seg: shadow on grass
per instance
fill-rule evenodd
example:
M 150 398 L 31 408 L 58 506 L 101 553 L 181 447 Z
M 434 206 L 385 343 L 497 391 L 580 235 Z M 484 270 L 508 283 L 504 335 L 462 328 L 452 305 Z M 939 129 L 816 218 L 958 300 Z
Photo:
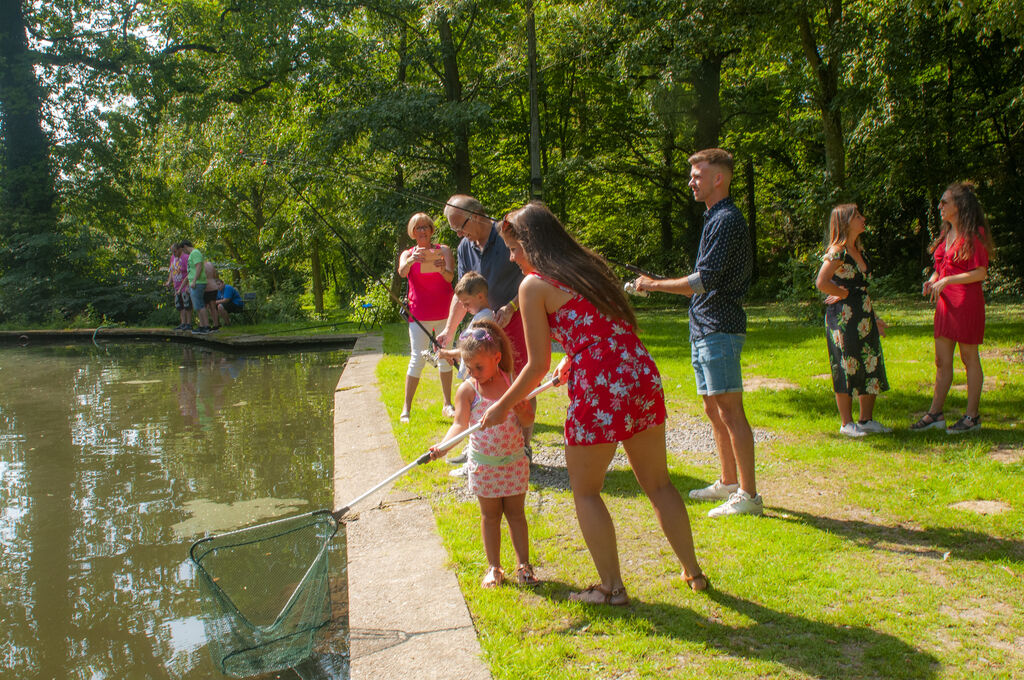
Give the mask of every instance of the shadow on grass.
M 628 498 L 645 496 L 631 468 L 608 469 L 601 495 Z M 530 482 L 546 489 L 571 492 L 568 473 L 564 465 L 548 465 L 541 463 L 532 463 Z M 710 483 L 691 477 L 670 472 L 670 481 L 685 499 L 689 489 L 702 488 Z
M 885 552 L 941 559 L 947 551 L 954 558 L 978 561 L 1011 559 L 1017 562 L 1024 562 L 1024 541 L 999 538 L 975 531 L 948 527 L 931 527 L 920 529 L 873 524 L 865 521 L 824 517 L 797 510 L 773 506 L 770 515 L 773 519 L 810 526 L 821 531 L 843 537 L 859 546 Z
M 757 603 L 712 589 L 697 597 L 707 597 L 720 607 L 728 609 L 752 621 L 749 625 L 729 625 L 701 615 L 690 609 L 667 603 L 634 601 L 627 607 L 592 606 L 585 609 L 586 619 L 643 620 L 650 626 L 650 635 L 697 643 L 734 658 L 760 660 L 781 665 L 815 678 L 834 680 L 862 677 L 910 678 L 923 679 L 936 677 L 941 668 L 937 658 L 893 636 L 867 627 L 824 623 L 769 608 Z M 563 601 L 574 587 L 558 582 L 545 582 L 540 593 L 555 601 Z M 577 618 L 571 626 L 559 631 L 564 635 L 581 635 Z

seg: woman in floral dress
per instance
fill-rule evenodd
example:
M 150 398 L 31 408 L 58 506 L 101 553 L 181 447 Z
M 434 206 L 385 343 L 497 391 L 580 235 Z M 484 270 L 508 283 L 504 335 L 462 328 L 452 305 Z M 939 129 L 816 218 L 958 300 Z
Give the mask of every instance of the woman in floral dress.
M 600 257 L 578 243 L 544 204 L 534 201 L 507 216 L 500 227 L 512 259 L 526 275 L 518 291 L 527 345 L 527 364 L 508 390 L 482 417 L 483 428 L 503 422 L 509 410 L 539 383 L 550 367 L 552 336 L 562 344 L 569 359 L 567 373 L 570 404 L 565 425 L 566 461 L 579 525 L 598 572 L 601 582 L 570 595 L 570 599 L 595 604 L 626 605 L 629 601 L 621 576 L 613 521 L 600 493 L 617 445 L 621 441 L 638 482 L 653 505 L 657 519 L 683 569 L 682 578 L 693 591 L 709 587 L 695 555 L 689 519 L 681 497 L 668 475 L 665 436 L 666 413 L 660 375 L 654 362 L 635 332 L 636 319 L 619 281 Z
M 880 341 L 886 330 L 886 324 L 876 317 L 868 291 L 870 265 L 861 248 L 860 239 L 865 230 L 865 219 L 854 203 L 835 206 L 831 214 L 829 232 L 830 242 L 816 280 L 816 287 L 826 295 L 825 321 L 834 392 L 841 421 L 840 434 L 853 437 L 892 431 L 873 419 L 873 409 L 877 395 L 889 389 Z M 853 421 L 852 404 L 854 397 L 859 400 L 859 421 Z

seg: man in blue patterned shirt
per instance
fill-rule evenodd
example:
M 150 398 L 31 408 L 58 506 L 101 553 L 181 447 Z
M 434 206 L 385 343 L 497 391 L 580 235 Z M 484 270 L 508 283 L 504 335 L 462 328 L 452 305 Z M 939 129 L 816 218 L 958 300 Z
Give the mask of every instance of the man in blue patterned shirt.
M 741 304 L 751 281 L 753 254 L 747 222 L 729 195 L 734 164 L 732 155 L 723 149 L 706 149 L 688 158 L 691 168 L 689 184 L 697 201 L 707 206 L 694 272 L 685 278 L 656 280 L 641 275 L 635 282 L 636 289 L 643 291 L 659 291 L 691 297 L 689 316 L 691 355 L 698 392 L 703 398 L 705 411 L 711 423 L 721 466 L 721 477 L 710 486 L 690 492 L 690 497 L 699 500 L 725 500 L 709 512 L 710 517 L 738 514 L 763 514 L 763 502 L 756 489 L 753 433 L 745 414 L 742 398 L 743 387 L 740 360 L 746 332 L 746 317 Z

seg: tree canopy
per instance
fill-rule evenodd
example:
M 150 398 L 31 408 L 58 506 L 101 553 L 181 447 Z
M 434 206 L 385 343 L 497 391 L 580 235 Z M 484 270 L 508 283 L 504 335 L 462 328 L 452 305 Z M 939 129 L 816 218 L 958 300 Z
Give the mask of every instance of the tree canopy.
M 937 201 L 947 183 L 964 180 L 976 183 L 998 246 L 989 291 L 1020 294 L 1024 275 L 1024 18 L 1011 0 L 948 2 L 941 0 L 763 0 L 421 1 L 265 0 L 0 1 L 0 322 L 64 319 L 88 309 L 124 321 L 149 321 L 168 303 L 159 286 L 169 244 L 187 237 L 234 273 L 246 288 L 293 299 L 309 292 L 320 309 L 325 291 L 341 306 L 365 290 L 368 278 L 391 278 L 409 215 L 423 209 L 439 219 L 444 199 L 456 192 L 474 193 L 497 216 L 530 197 L 530 122 L 527 20 L 535 17 L 543 197 L 582 241 L 610 258 L 681 276 L 694 260 L 703 210 L 688 191 L 688 155 L 701 148 L 721 145 L 738 158 L 733 193 L 756 234 L 760 280 L 755 293 L 765 299 L 793 293 L 781 283 L 820 253 L 828 210 L 838 202 L 857 201 L 871 226 L 869 251 L 891 292 L 917 289 L 938 225 Z

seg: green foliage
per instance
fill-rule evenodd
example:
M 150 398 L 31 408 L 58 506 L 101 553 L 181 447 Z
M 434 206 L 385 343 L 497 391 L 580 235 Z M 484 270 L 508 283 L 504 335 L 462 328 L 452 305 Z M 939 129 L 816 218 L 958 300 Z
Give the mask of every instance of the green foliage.
M 292 0 L 230 6 L 194 0 L 146 5 L 71 1 L 26 6 L 24 18 L 35 65 L 3 99 L 41 92 L 38 108 L 54 114 L 28 131 L 48 149 L 51 164 L 18 165 L 10 125 L 4 129 L 3 181 L 38 189 L 37 210 L 0 212 L 0 322 L 16 317 L 41 322 L 56 308 L 71 317 L 91 302 L 100 313 L 123 321 L 155 318 L 168 299 L 145 279 L 163 263 L 169 243 L 189 237 L 215 262 L 234 266 L 243 288 L 268 292 L 311 290 L 315 279 L 342 304 L 363 293 L 366 272 L 391 272 L 409 214 L 425 209 L 438 219 L 444 199 L 458 191 L 473 193 L 496 216 L 522 203 L 529 195 L 529 106 L 524 4 L 455 2 L 397 5 L 310 4 Z M 758 229 L 759 298 L 801 301 L 792 260 L 819 247 L 829 208 L 838 201 L 857 201 L 873 228 L 873 261 L 886 293 L 912 293 L 928 260 L 926 245 L 938 228 L 935 202 L 947 182 L 975 180 L 1001 252 L 989 289 L 999 296 L 1021 290 L 1024 234 L 1024 53 L 1020 15 L 1012 2 L 742 2 L 602 0 L 585 4 L 560 1 L 534 5 L 538 44 L 541 159 L 545 199 L 579 239 L 609 257 L 670 275 L 688 274 L 699 242 L 703 206 L 692 201 L 686 157 L 699 146 L 722 145 L 738 155 L 732 195 Z M 452 244 L 455 235 L 442 228 L 437 238 Z

